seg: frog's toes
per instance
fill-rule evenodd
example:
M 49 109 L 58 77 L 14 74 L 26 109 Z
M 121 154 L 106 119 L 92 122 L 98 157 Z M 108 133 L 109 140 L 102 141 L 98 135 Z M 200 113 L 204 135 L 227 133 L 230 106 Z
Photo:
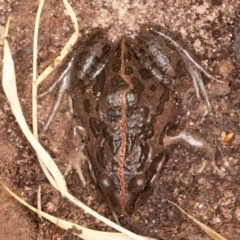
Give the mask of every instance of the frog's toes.
M 215 171 L 220 175 L 223 175 L 221 176 L 225 175 L 225 171 L 224 169 L 220 169 L 216 164 L 215 160 L 211 160 L 213 161 L 210 161 L 210 163 Z M 206 167 L 209 163 L 209 161 L 205 159 L 202 159 L 202 163 L 200 167 L 196 170 L 196 173 L 199 174 L 203 172 Z
M 82 171 L 82 167 L 81 165 L 82 161 L 86 160 L 87 158 L 85 154 L 83 152 L 81 148 L 76 148 L 78 149 L 71 150 L 68 156 L 69 162 L 69 163 L 64 173 L 64 177 L 66 177 L 72 169 L 76 171 L 78 175 L 81 182 L 82 182 L 83 186 L 86 186 L 86 181 L 83 175 Z

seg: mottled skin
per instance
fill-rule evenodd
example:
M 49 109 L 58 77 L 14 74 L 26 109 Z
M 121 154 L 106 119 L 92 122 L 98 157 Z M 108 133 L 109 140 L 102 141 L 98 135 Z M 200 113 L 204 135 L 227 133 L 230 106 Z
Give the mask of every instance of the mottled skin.
M 76 77 L 77 86 L 73 85 L 72 96 L 74 100 L 74 108 L 88 134 L 88 141 L 87 143 L 88 155 L 92 164 L 93 170 L 99 185 L 107 198 L 114 211 L 131 214 L 135 209 L 147 196 L 152 187 L 160 168 L 159 166 L 164 157 L 163 137 L 168 126 L 174 123 L 176 116 L 176 111 L 175 100 L 172 92 L 168 88 L 156 81 L 151 72 L 141 65 L 138 58 L 134 54 L 126 37 L 113 47 L 105 67 L 94 80 L 90 81 L 87 75 L 84 80 Z M 95 29 L 94 33 L 89 36 L 91 40 L 87 40 L 85 44 L 100 42 L 100 46 L 106 46 L 102 42 L 104 38 L 103 34 L 101 30 Z M 83 69 L 82 65 L 75 67 Z M 75 76 L 79 75 L 77 69 Z M 101 61 L 96 59 L 95 55 L 95 62 Z

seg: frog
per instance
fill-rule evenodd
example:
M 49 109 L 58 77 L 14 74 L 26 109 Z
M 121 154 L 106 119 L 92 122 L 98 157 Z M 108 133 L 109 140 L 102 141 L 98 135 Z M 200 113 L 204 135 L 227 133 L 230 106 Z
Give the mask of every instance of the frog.
M 74 122 L 67 134 L 68 149 L 67 154 L 73 165 L 77 165 L 78 174 L 83 184 L 86 184 L 78 161 L 82 159 L 87 159 L 89 163 L 89 168 L 95 183 L 111 209 L 118 214 L 129 215 L 135 213 L 144 202 L 148 199 L 152 192 L 165 161 L 166 157 L 165 151 L 168 147 L 179 144 L 196 151 L 204 152 L 205 161 L 200 171 L 210 162 L 213 167 L 220 175 L 224 172 L 215 164 L 215 151 L 212 145 L 199 135 L 183 130 L 171 135 L 171 128 L 176 125 L 179 109 L 174 93 L 169 86 L 176 76 L 176 55 L 183 61 L 189 74 L 193 80 L 198 99 L 202 95 L 210 113 L 212 109 L 202 78 L 201 73 L 213 79 L 191 56 L 185 49 L 157 26 L 142 26 L 139 34 L 134 34 L 124 37 L 119 41 L 115 43 L 108 42 L 106 30 L 99 28 L 93 29 L 84 34 L 74 47 L 65 64 L 65 68 L 60 78 L 62 84 L 58 98 L 49 119 L 53 118 L 61 101 L 64 92 L 67 92 L 72 100 L 72 112 L 74 116 Z M 45 130 L 49 126 L 50 120 L 45 124 Z

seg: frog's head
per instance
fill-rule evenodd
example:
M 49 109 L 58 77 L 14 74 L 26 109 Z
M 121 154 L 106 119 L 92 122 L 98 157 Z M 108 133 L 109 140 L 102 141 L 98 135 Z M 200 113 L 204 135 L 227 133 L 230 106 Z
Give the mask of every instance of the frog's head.
M 131 183 L 127 184 L 119 179 L 104 174 L 100 178 L 99 185 L 104 195 L 107 200 L 109 206 L 116 212 L 120 214 L 131 214 L 135 212 L 147 198 L 151 192 L 152 188 L 148 186 L 146 178 L 144 174 L 139 174 L 132 178 Z M 128 186 L 126 190 L 126 185 Z
M 98 163 L 101 162 L 101 170 L 99 173 L 98 184 L 107 201 L 109 206 L 116 212 L 120 214 L 133 214 L 146 200 L 152 192 L 152 187 L 156 179 L 162 164 L 162 160 L 164 159 L 164 154 L 163 152 L 159 154 L 152 159 L 150 148 L 145 144 L 136 145 L 130 152 L 125 152 L 124 155 L 120 148 L 116 156 L 109 155 L 109 151 L 106 151 L 107 146 L 99 148 L 98 155 Z M 114 159 L 111 161 L 108 159 Z

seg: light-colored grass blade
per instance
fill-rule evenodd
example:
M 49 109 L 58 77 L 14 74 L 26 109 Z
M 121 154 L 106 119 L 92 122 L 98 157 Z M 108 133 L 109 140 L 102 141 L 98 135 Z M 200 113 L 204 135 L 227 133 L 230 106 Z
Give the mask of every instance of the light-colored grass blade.
M 62 1 L 70 16 L 73 24 L 74 29 L 74 33 L 73 34 L 64 47 L 61 51 L 59 56 L 55 59 L 53 63 L 42 72 L 41 74 L 37 79 L 37 52 L 38 46 L 37 48 L 40 19 L 41 14 L 44 3 L 44 0 L 40 0 L 38 9 L 35 23 L 34 36 L 33 57 L 33 74 L 32 95 L 32 111 L 33 127 L 33 131 L 34 135 L 37 139 L 38 135 L 37 118 L 37 90 L 38 86 L 45 78 L 51 74 L 53 70 L 61 64 L 63 60 L 72 48 L 76 42 L 78 38 L 79 30 L 77 19 L 73 10 L 71 6 L 68 2 L 67 0 L 62 0 Z
M 92 230 L 81 226 L 70 222 L 65 220 L 60 219 L 48 214 L 33 207 L 24 201 L 15 194 L 7 187 L 2 183 L 0 182 L 5 189 L 18 201 L 25 206 L 37 214 L 43 217 L 61 228 L 71 232 L 73 234 L 85 240 L 113 240 L 111 239 L 118 240 L 131 240 L 132 238 L 125 235 L 126 234 L 109 232 L 98 231 Z M 141 239 L 150 240 L 154 240 L 153 238 L 143 237 L 141 237 Z
M 33 135 L 28 126 L 25 119 L 19 102 L 16 84 L 16 79 L 14 65 L 8 41 L 7 42 L 7 37 L 10 20 L 9 17 L 7 24 L 5 33 L 4 46 L 3 70 L 2 84 L 4 91 L 10 103 L 12 111 L 19 125 L 27 139 L 41 159 L 41 164 L 44 165 L 44 171 L 47 177 L 51 184 L 63 194 L 63 193 L 67 192 L 66 183 L 61 173 L 55 163 L 50 156 L 41 145 Z
M 193 221 L 204 231 L 213 239 L 216 240 L 228 240 L 222 236 L 209 227 L 204 224 L 189 214 L 185 211 L 179 206 L 175 203 L 171 201 L 168 202 L 172 204 L 176 207 L 184 214 Z

